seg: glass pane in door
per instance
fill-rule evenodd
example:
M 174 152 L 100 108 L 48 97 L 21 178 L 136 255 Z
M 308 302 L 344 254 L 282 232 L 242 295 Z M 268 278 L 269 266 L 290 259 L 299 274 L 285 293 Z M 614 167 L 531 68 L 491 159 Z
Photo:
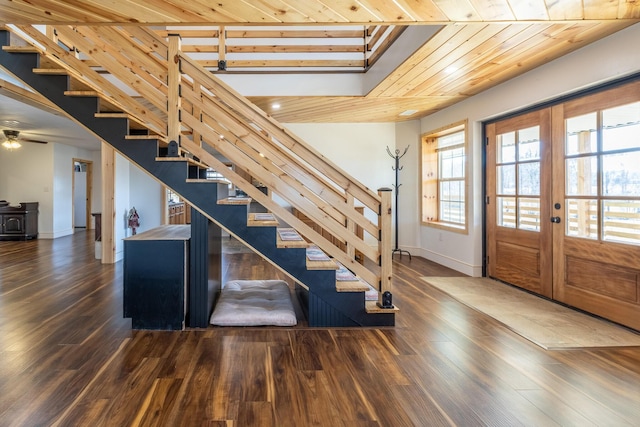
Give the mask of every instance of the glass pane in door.
M 497 194 L 512 195 L 516 195 L 516 168 L 514 164 L 510 165 L 498 166 L 496 172 L 496 176 L 497 186 L 496 190 Z
M 606 155 L 602 155 L 602 195 L 607 196 L 640 197 L 640 151 L 634 151 L 625 153 Z
M 540 162 L 531 162 L 529 163 L 522 163 L 518 165 L 518 195 L 540 195 Z
M 640 200 L 604 200 L 602 208 L 603 228 L 603 240 L 629 244 L 640 245 Z
M 540 231 L 540 200 L 537 198 L 519 198 L 518 203 L 518 228 L 521 229 L 533 231 Z
M 590 156 L 586 157 L 572 158 L 566 160 L 566 168 L 565 172 L 566 180 L 566 194 L 577 196 L 594 196 L 598 194 L 598 175 L 597 156 Z
M 497 144 L 497 160 L 496 158 L 497 163 L 511 163 L 516 160 L 515 149 L 515 132 L 509 132 L 496 136 Z
M 540 158 L 540 126 L 536 126 L 525 129 L 518 130 L 518 160 L 534 160 Z
M 598 203 L 596 199 L 565 199 L 566 212 L 565 216 L 566 220 L 566 236 L 594 239 L 598 239 Z
M 512 228 L 516 228 L 516 197 L 497 197 L 497 225 L 504 227 Z
M 597 150 L 597 113 L 593 112 L 588 114 L 576 117 L 570 118 L 566 120 L 566 131 L 565 154 L 569 156 L 578 154 L 595 153 Z
M 609 151 L 636 148 L 640 147 L 640 101 L 634 103 L 608 109 L 602 111 L 603 129 L 603 151 Z

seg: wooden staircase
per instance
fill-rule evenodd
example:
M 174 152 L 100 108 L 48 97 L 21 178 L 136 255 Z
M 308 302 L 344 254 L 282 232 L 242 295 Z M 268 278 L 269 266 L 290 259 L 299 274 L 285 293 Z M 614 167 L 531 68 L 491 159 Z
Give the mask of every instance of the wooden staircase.
M 66 36 L 67 41 L 55 40 L 28 26 L 23 26 L 21 35 L 39 46 L 12 46 L 11 41 L 15 36 L 0 30 L 0 64 L 36 91 L 46 97 L 77 122 L 186 200 L 207 218 L 226 230 L 294 279 L 311 326 L 374 326 L 394 324 L 396 308 L 382 307 L 382 293 L 391 289 L 390 192 L 385 189 L 374 193 L 350 177 L 243 98 L 180 52 L 178 39 L 165 40 L 144 28 L 56 28 L 56 34 Z M 239 174 L 228 168 L 210 153 L 212 148 L 262 180 L 270 189 L 342 241 L 348 249 L 342 250 L 256 188 Z M 102 67 L 141 94 L 141 98 L 128 96 L 78 56 L 76 48 L 64 49 L 64 44 L 80 47 L 80 51 L 95 53 L 95 59 Z M 105 39 L 122 43 L 120 51 L 127 51 L 152 72 L 127 68 L 120 52 L 100 51 Z M 228 199 L 226 183 L 206 179 L 206 172 L 213 168 L 248 194 L 248 199 Z M 273 219 L 259 219 L 247 209 L 252 198 L 274 214 Z M 330 261 L 320 262 L 307 259 L 308 240 L 330 257 Z M 354 233 L 356 224 L 378 241 L 378 248 L 372 248 Z M 283 239 L 278 218 L 287 223 L 290 232 L 305 236 L 297 240 Z M 353 208 L 357 200 L 378 217 L 374 223 Z M 354 274 L 354 280 L 338 282 L 335 275 L 340 265 Z M 364 294 L 370 284 L 379 292 L 378 301 L 365 301 Z M 132 39 L 161 48 L 144 54 Z M 355 249 L 365 257 L 364 265 L 354 260 Z M 137 78 L 127 77 L 133 71 L 145 75 Z M 207 300 L 206 295 L 191 296 L 196 299 Z

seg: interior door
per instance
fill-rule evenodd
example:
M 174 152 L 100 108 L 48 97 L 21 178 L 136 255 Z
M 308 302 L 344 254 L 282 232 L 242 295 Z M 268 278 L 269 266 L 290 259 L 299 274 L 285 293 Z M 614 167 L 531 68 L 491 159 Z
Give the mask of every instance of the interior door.
M 554 273 L 553 298 L 562 302 L 640 330 L 640 81 L 553 107 L 552 115 L 554 147 L 553 152 L 553 193 L 554 215 L 558 220 L 553 226 Z
M 550 217 L 551 179 L 550 109 L 545 109 L 487 125 L 487 162 L 486 167 L 487 189 L 487 270 L 490 277 L 518 286 L 550 298 L 552 294 L 552 242 Z

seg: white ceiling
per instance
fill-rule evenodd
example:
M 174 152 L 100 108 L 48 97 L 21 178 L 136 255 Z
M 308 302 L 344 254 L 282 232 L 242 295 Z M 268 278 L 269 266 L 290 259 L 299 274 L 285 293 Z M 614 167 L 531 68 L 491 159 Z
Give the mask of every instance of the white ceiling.
M 8 129 L 20 131 L 20 138 L 31 139 L 69 145 L 91 150 L 100 150 L 100 144 L 98 139 L 62 114 L 56 115 L 4 95 L 0 93 L 0 130 Z M 4 136 L 0 131 L 0 140 L 4 141 Z

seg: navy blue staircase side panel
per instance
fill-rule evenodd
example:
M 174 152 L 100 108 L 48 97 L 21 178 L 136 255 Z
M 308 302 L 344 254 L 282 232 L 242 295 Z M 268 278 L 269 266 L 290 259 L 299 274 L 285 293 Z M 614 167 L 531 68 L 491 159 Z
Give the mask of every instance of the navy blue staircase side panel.
M 309 315 L 308 322 L 310 326 L 319 327 L 353 326 L 359 326 L 356 322 L 348 317 L 342 312 L 330 305 L 323 299 L 312 292 L 310 292 L 308 301 L 309 307 Z
M 208 313 L 206 312 L 207 304 L 203 302 L 208 299 L 208 256 L 209 250 L 208 227 L 209 219 L 196 211 L 191 215 L 191 237 L 189 245 L 189 270 L 188 291 L 187 302 L 188 300 L 187 324 L 189 327 L 200 328 L 206 327 L 208 323 Z
M 324 285 L 318 286 L 314 286 L 309 290 L 310 318 L 311 316 L 311 302 L 313 298 L 320 300 L 337 311 L 346 314 L 355 324 L 363 326 L 393 326 L 395 321 L 395 313 L 382 313 L 370 314 L 366 312 L 364 292 L 336 292 L 336 284 L 335 277 L 331 286 Z M 350 326 L 346 324 L 330 325 L 333 326 Z M 321 322 L 327 322 L 330 320 L 324 319 L 320 319 Z M 325 312 L 329 315 L 331 313 Z

